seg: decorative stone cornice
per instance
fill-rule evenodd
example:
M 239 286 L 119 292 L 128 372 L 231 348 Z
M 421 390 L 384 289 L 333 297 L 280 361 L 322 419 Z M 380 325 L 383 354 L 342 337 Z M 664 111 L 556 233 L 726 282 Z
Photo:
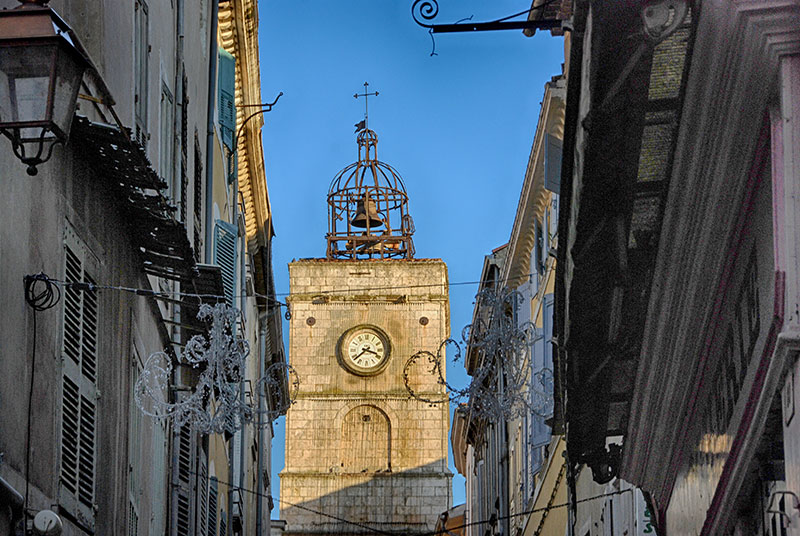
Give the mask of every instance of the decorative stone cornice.
M 508 257 L 503 269 L 502 280 L 513 281 L 512 286 L 525 281 L 531 272 L 530 259 L 535 241 L 535 229 L 534 222 L 541 219 L 549 197 L 544 187 L 544 141 L 546 133 L 563 140 L 566 91 L 566 78 L 559 77 L 545 85 L 545 91 L 534 140 L 530 154 L 524 181 L 508 246 Z
M 218 37 L 220 45 L 236 58 L 235 105 L 261 103 L 258 38 L 258 11 L 257 0 L 235 0 L 219 4 L 219 32 Z M 248 243 L 265 244 L 272 234 L 271 212 L 267 188 L 261 131 L 264 121 L 262 116 L 256 116 L 248 122 L 238 141 L 238 172 L 239 190 L 243 193 L 245 208 L 245 226 Z M 238 108 L 236 130 L 238 132 L 244 121 L 255 109 L 251 108 Z

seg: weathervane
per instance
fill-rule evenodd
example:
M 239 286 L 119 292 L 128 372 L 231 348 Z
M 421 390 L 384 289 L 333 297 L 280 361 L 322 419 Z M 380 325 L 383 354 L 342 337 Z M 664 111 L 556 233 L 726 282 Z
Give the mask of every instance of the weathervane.
M 355 125 L 357 131 L 364 130 L 368 128 L 368 96 L 378 96 L 380 92 L 376 91 L 371 93 L 368 92 L 368 81 L 363 83 L 365 89 L 363 94 L 355 93 L 353 98 L 364 97 L 365 101 L 365 111 L 364 120 L 363 120 Z

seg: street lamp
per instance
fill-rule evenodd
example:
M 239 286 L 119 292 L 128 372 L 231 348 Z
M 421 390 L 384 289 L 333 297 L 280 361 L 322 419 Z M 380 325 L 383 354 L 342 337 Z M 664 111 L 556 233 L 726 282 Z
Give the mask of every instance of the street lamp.
M 84 72 L 90 64 L 72 30 L 54 10 L 46 6 L 48 0 L 19 0 L 22 4 L 14 9 L 0 11 L 0 132 L 11 140 L 14 153 L 27 166 L 27 173 L 32 176 L 37 174 L 36 166 L 48 160 L 56 143 L 66 143 L 75 109 L 78 91 Z

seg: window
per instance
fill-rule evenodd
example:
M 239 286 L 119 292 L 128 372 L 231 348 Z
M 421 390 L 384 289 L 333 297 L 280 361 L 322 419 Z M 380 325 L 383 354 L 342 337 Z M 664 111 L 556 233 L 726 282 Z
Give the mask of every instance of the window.
M 209 483 L 208 515 L 208 527 L 207 536 L 217 536 L 217 528 L 218 520 L 217 522 L 218 496 L 218 483 L 217 478 L 212 476 Z
M 161 176 L 168 185 L 168 195 L 174 198 L 176 194 L 176 189 L 174 183 L 174 102 L 173 97 L 166 84 L 162 84 L 160 112 L 160 133 L 159 172 Z
M 143 0 L 135 0 L 134 29 L 134 83 L 135 135 L 136 139 L 142 146 L 146 146 L 146 142 L 148 138 L 147 126 L 148 92 L 148 71 L 150 46 L 149 45 L 149 17 L 147 3 Z
M 138 500 L 142 491 L 142 437 L 143 415 L 136 405 L 133 394 L 140 372 L 140 359 L 135 346 L 132 350 L 133 362 L 131 369 L 130 380 L 129 414 L 128 433 L 128 481 L 129 501 L 128 536 L 138 536 L 139 513 L 140 507 Z
M 177 535 L 182 536 L 191 536 L 195 533 L 194 529 L 193 484 L 197 480 L 193 477 L 195 458 L 194 454 L 195 448 L 194 436 L 188 426 L 183 426 L 176 431 L 176 439 L 178 451 L 178 468 L 177 475 L 178 479 L 177 516 Z
M 194 143 L 194 241 L 194 246 L 196 261 L 200 261 L 203 244 L 203 182 L 204 178 L 203 173 L 203 157 L 197 132 L 195 130 Z
M 223 285 L 227 303 L 232 306 L 235 304 L 236 286 L 236 278 L 237 240 L 238 230 L 236 226 L 221 220 L 217 220 L 215 227 L 214 238 L 215 242 L 214 255 L 214 263 L 221 267 L 222 273 Z
M 534 259 L 535 269 L 538 275 L 544 275 L 544 261 L 547 257 L 543 254 L 544 244 L 544 239 L 543 235 L 542 224 L 537 220 L 535 224 L 535 234 Z
M 188 79 L 185 73 L 185 66 L 182 81 L 181 87 L 180 116 L 180 196 L 179 200 L 180 204 L 180 216 L 186 230 L 188 231 L 189 220 L 188 193 L 188 97 L 187 93 L 188 89 Z
M 96 400 L 98 311 L 98 298 L 95 292 L 69 288 L 64 291 L 63 325 L 61 351 L 62 367 L 60 476 L 59 503 L 69 512 L 92 529 L 94 524 L 94 483 L 96 460 L 95 438 L 97 418 Z M 94 283 L 91 273 L 95 263 L 87 248 L 69 227 L 65 234 L 65 280 Z
M 166 509 L 167 497 L 167 487 L 169 480 L 169 469 L 167 465 L 167 430 L 166 423 L 156 421 L 152 421 L 152 449 L 148 455 L 148 463 L 151 463 L 151 514 L 149 534 L 160 535 L 165 534 L 167 513 Z
M 234 150 L 234 134 L 236 127 L 235 86 L 235 58 L 221 47 L 219 49 L 218 98 L 218 114 L 219 122 L 223 143 L 227 146 L 230 151 Z

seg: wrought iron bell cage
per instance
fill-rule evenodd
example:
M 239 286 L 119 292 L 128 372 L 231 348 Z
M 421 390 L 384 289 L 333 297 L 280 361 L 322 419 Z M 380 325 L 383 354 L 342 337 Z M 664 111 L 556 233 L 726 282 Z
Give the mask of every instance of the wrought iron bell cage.
M 364 128 L 357 133 L 358 160 L 341 170 L 332 180 L 328 195 L 329 228 L 327 238 L 327 259 L 412 258 L 414 253 L 412 237 L 414 230 L 413 221 L 408 210 L 408 197 L 401 177 L 393 167 L 377 159 L 376 149 L 378 138 L 374 131 Z

